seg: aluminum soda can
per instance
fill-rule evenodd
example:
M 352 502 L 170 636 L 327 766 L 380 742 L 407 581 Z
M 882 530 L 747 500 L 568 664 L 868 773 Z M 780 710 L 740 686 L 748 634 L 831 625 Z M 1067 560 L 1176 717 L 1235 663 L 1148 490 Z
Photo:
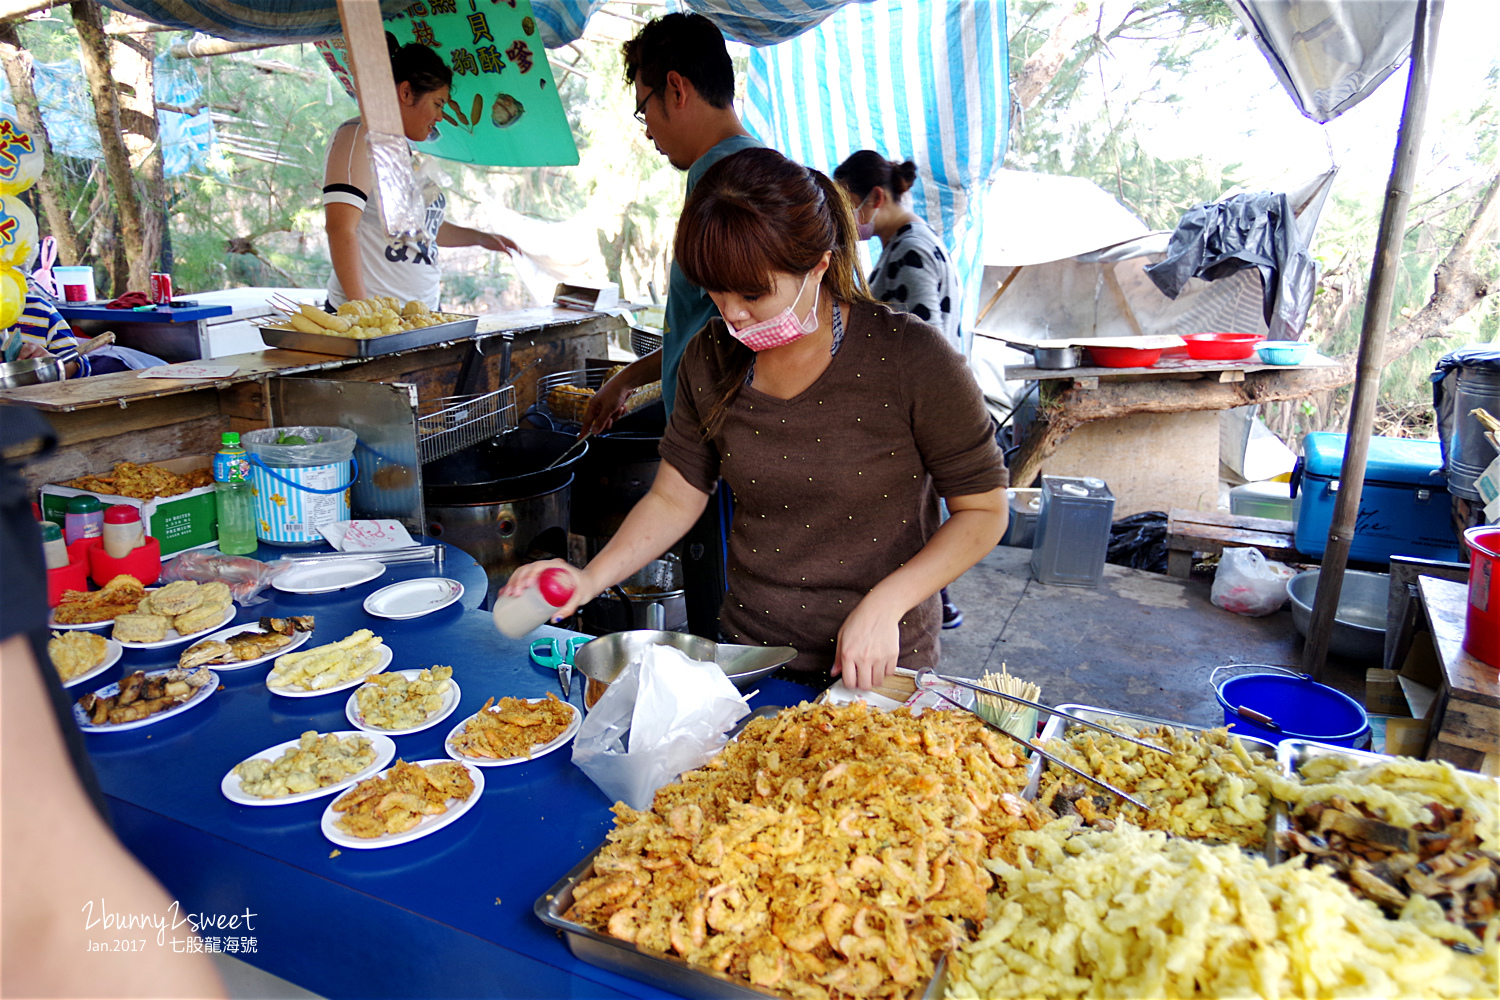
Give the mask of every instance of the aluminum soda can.
M 153 303 L 160 305 L 169 303 L 173 295 L 172 279 L 169 273 L 154 272 L 149 275 L 151 298 Z

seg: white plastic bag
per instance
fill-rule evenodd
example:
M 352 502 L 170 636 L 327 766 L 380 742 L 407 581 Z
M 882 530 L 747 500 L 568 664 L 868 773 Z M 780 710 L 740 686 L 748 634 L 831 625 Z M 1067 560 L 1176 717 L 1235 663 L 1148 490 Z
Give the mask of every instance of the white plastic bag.
M 686 771 L 703 765 L 726 744 L 725 732 L 750 711 L 743 697 L 717 665 L 693 660 L 675 647 L 655 645 L 625 667 L 585 718 L 574 743 L 572 760 L 607 796 L 640 811 L 650 808 L 656 791 Z
M 1287 584 L 1296 572 L 1282 563 L 1267 559 L 1257 548 L 1228 548 L 1223 551 L 1211 591 L 1211 603 L 1228 611 L 1247 616 L 1265 616 L 1278 611 L 1288 599 Z

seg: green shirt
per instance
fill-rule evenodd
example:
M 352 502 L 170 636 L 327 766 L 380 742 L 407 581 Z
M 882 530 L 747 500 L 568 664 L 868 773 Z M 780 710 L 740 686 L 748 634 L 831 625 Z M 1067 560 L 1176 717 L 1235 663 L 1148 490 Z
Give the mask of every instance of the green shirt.
M 670 267 L 669 292 L 664 314 L 661 385 L 663 401 L 668 417 L 673 410 L 678 368 L 687 344 L 718 312 L 707 293 L 687 280 L 674 259 Z M 730 154 L 764 145 L 758 140 L 748 135 L 735 135 L 713 146 L 693 163 L 687 173 L 686 194 L 690 196 L 698 181 L 711 166 Z

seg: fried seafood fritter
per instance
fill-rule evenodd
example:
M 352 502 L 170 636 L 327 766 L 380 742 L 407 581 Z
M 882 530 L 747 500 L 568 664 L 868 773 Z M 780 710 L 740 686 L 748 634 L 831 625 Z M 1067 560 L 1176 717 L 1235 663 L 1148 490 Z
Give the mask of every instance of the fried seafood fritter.
M 465 801 L 474 791 L 474 783 L 464 764 L 455 761 L 429 765 L 424 767 L 398 760 L 385 774 L 361 782 L 334 802 L 333 810 L 342 814 L 336 821 L 337 827 L 354 836 L 371 839 L 385 835 L 404 832 L 416 826 L 425 815 L 439 815 L 447 811 L 452 800 Z
M 1144 829 L 1253 847 L 1263 845 L 1273 782 L 1281 775 L 1275 758 L 1251 753 L 1223 727 L 1196 733 L 1160 726 L 1139 730 L 1121 724 L 1120 731 L 1145 738 L 1173 751 L 1170 757 L 1099 732 L 1079 728 L 1063 740 L 1052 740 L 1044 747 L 1062 759 L 1140 799 L 1152 810 L 1146 814 L 1093 786 L 1080 784 L 1070 773 L 1053 768 L 1044 769 L 1036 802 L 1064 816 L 1077 815 L 1088 825 L 1104 825 L 1122 815 Z
M 263 798 L 279 798 L 327 787 L 349 778 L 374 762 L 377 754 L 370 740 L 361 736 L 342 737 L 332 734 L 320 735 L 314 730 L 301 733 L 298 745 L 284 750 L 276 759 L 253 758 L 236 765 L 233 771 L 241 778 L 241 789 L 247 794 Z
M 64 633 L 54 632 L 48 643 L 49 658 L 64 683 L 78 677 L 97 666 L 108 653 L 108 643 L 103 637 L 91 632 L 81 631 L 72 631 Z
M 545 700 L 533 703 L 521 698 L 501 698 L 497 706 L 492 696 L 452 742 L 454 748 L 468 756 L 501 759 L 531 756 L 533 747 L 547 743 L 563 733 L 574 720 L 573 710 L 549 691 Z
M 566 917 L 646 948 L 674 952 L 688 961 L 790 997 L 904 997 L 931 977 L 937 957 L 968 940 L 985 916 L 989 858 L 1013 859 L 1009 832 L 1040 827 L 1039 815 L 1018 795 L 1026 782 L 1025 760 L 1011 741 L 987 729 L 968 712 L 878 712 L 858 702 L 847 706 L 803 705 L 751 723 L 715 760 L 658 791 L 650 812 L 615 805 L 616 826 L 594 861 L 593 874 L 578 886 Z
M 106 476 L 90 475 L 65 483 L 69 487 L 101 494 L 124 496 L 144 500 L 176 495 L 213 484 L 212 471 L 206 468 L 180 475 L 158 467 L 123 462 L 116 463 L 111 474 Z
M 411 681 L 399 672 L 371 675 L 357 691 L 356 700 L 363 724 L 377 728 L 394 730 L 407 729 L 420 725 L 432 714 L 442 707 L 445 692 L 450 689 L 453 667 L 435 666 L 423 670 Z
M 54 611 L 54 621 L 60 624 L 86 624 L 107 621 L 121 614 L 135 612 L 146 595 L 143 585 L 138 579 L 127 574 L 121 574 L 114 577 L 98 591 L 93 592 L 69 590 L 64 592 L 60 603 Z

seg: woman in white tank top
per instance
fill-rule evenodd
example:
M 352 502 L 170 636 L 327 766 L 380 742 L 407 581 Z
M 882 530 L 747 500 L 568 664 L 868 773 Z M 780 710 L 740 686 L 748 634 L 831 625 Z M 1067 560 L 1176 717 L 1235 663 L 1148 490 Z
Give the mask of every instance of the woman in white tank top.
M 423 238 L 388 237 L 379 210 L 379 197 L 366 140 L 367 129 L 358 118 L 341 124 L 328 149 L 323 196 L 325 225 L 333 268 L 328 287 L 329 304 L 335 307 L 349 300 L 391 295 L 403 303 L 414 300 L 437 310 L 440 297 L 438 247 L 478 246 L 498 252 L 518 252 L 516 244 L 506 237 L 444 222 L 446 197 L 436 185 L 429 183 L 424 191 L 427 207 Z M 450 95 L 452 72 L 435 51 L 417 43 L 398 47 L 393 35 L 387 34 L 405 136 L 412 141 L 427 140 Z

